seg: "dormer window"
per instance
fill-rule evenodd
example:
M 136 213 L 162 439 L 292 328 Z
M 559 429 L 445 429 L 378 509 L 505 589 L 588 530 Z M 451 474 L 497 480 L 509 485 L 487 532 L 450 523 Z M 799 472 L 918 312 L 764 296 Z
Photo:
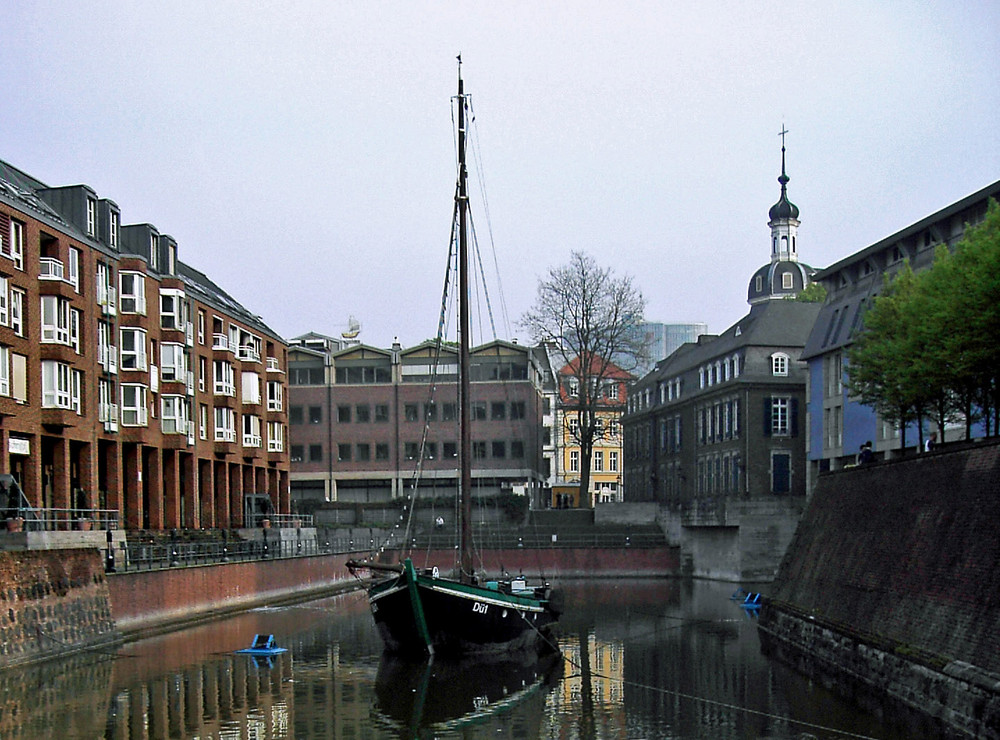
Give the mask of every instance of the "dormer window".
M 150 253 L 149 264 L 151 268 L 156 271 L 159 271 L 159 260 L 158 237 L 156 234 L 152 234 L 150 238 Z
M 763 283 L 761 274 L 755 277 L 755 292 L 760 293 L 763 289 Z
M 87 235 L 92 237 L 96 236 L 97 228 L 97 201 L 91 198 L 87 198 Z
M 109 241 L 109 246 L 116 250 L 118 249 L 119 241 L 119 234 L 120 218 L 118 213 L 114 211 L 111 211 L 110 216 L 110 224 L 108 237 Z
M 775 376 L 787 376 L 788 374 L 789 356 L 784 353 L 776 353 L 771 356 L 772 370 L 772 374 Z
M 782 289 L 789 290 L 793 288 L 793 274 L 790 272 L 782 272 Z

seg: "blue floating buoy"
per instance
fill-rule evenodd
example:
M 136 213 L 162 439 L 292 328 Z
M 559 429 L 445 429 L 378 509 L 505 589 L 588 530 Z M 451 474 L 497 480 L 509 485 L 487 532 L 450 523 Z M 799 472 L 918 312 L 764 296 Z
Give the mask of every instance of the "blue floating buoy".
M 277 647 L 275 644 L 273 635 L 256 634 L 250 647 L 234 651 L 237 653 L 266 656 L 279 654 L 287 651 L 287 648 Z

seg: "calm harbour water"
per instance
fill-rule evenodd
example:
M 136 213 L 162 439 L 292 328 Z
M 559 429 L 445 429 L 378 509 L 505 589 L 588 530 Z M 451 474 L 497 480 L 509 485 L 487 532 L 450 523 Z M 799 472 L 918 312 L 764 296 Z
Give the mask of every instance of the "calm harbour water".
M 362 592 L 287 607 L 259 609 L 223 620 L 125 645 L 116 652 L 90 653 L 0 674 L 0 738 L 116 738 L 194 738 L 228 740 L 291 738 L 762 738 L 913 737 L 913 733 L 850 704 L 760 654 L 755 624 L 730 597 L 733 585 L 669 580 L 605 580 L 561 583 L 567 597 L 560 644 L 562 655 L 532 662 L 401 662 L 385 657 Z M 269 661 L 233 653 L 249 645 L 256 633 L 272 634 L 288 651 Z

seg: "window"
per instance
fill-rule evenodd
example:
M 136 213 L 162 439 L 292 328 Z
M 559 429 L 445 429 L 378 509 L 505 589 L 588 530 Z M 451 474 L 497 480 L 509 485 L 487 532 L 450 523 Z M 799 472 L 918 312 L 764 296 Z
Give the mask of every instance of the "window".
M 165 434 L 187 434 L 187 409 L 184 396 L 175 395 L 162 395 L 161 400 L 161 431 Z
M 762 276 L 758 275 L 755 278 L 755 283 L 754 292 L 759 293 L 762 291 L 763 287 Z
M 46 343 L 70 344 L 70 303 L 66 299 L 55 296 L 45 295 L 41 297 L 41 342 Z
M 371 451 L 370 444 L 366 443 L 358 443 L 355 448 L 355 460 L 362 462 L 370 461 Z
M 198 343 L 204 345 L 205 343 L 205 315 L 204 311 L 199 309 L 197 317 L 198 327 L 197 326 L 198 336 Z
M 496 440 L 491 443 L 492 453 L 492 457 L 495 459 L 502 459 L 506 458 L 506 443 L 500 440 Z
M 775 494 L 785 494 L 790 492 L 791 474 L 791 455 L 786 452 L 773 452 L 771 458 L 771 476 L 772 492 Z
M 579 383 L 578 379 L 574 378 L 569 378 L 566 383 L 567 395 L 574 398 L 579 396 Z
M 283 407 L 283 386 L 281 382 L 275 381 L 267 381 L 267 407 L 269 411 L 281 411 Z
M 304 423 L 303 407 L 301 406 L 292 405 L 289 409 L 289 423 L 295 425 L 300 425 Z
M 165 288 L 160 290 L 160 322 L 163 329 L 184 330 L 186 322 L 184 299 L 183 291 Z
M 487 408 L 485 402 L 473 402 L 471 406 L 471 419 L 478 421 L 485 421 L 487 417 Z
M 309 462 L 321 462 L 323 459 L 323 450 L 322 445 L 315 444 L 311 444 L 309 447 Z
M 408 422 L 415 422 L 418 418 L 418 408 L 416 404 L 408 403 L 404 405 L 404 419 Z
M 771 356 L 772 368 L 772 374 L 776 376 L 787 376 L 788 374 L 789 356 L 784 353 L 776 353 Z
M 148 390 L 146 386 L 137 384 L 121 384 L 121 420 L 123 426 L 146 426 L 148 422 L 147 395 Z
M 161 379 L 165 381 L 185 381 L 187 373 L 184 349 L 183 345 L 175 343 L 162 343 L 160 346 L 160 369 Z
M 771 434 L 776 435 L 789 435 L 789 399 L 785 397 L 775 397 L 770 399 L 771 421 Z
M 375 404 L 375 422 L 380 423 L 384 423 L 389 421 L 389 406 L 385 404 Z
M 140 273 L 128 272 L 119 272 L 120 285 L 119 298 L 119 309 L 124 313 L 146 314 L 145 276 Z
M 11 396 L 10 375 L 10 348 L 5 346 L 0 346 L 0 396 Z
M 284 449 L 284 426 L 279 422 L 270 420 L 267 424 L 268 437 L 267 444 L 267 448 L 269 452 L 282 452 Z
M 608 468 L 609 472 L 618 472 L 619 468 L 619 452 L 615 450 L 611 450 L 608 454 Z
M 68 260 L 66 281 L 74 287 L 77 293 L 79 293 L 80 285 L 80 264 L 81 254 L 80 250 L 70 246 L 68 253 Z
M 198 383 L 199 391 L 204 392 L 206 387 L 207 365 L 207 358 L 202 356 L 203 357 L 199 357 L 199 372 Z
M 506 404 L 503 402 L 493 402 L 491 405 L 491 420 L 504 420 L 506 417 Z
M 146 370 L 148 366 L 146 350 L 146 334 L 144 330 L 130 327 L 123 327 L 120 331 L 120 344 L 119 348 L 120 356 L 119 367 L 126 370 Z
M 604 454 L 603 450 L 594 450 L 593 455 L 593 465 L 592 470 L 595 472 L 604 472 Z
M 25 292 L 17 288 L 11 288 L 10 293 L 9 320 L 9 326 L 14 331 L 15 335 L 25 337 L 24 304 Z
M 413 460 L 417 459 L 418 454 L 419 450 L 418 444 L 414 442 L 406 442 L 404 445 L 404 457 L 408 460 Z
M 389 447 L 388 443 L 376 443 L 375 448 L 375 459 L 379 461 L 385 461 L 389 459 Z
M 442 421 L 453 421 L 457 419 L 457 404 L 451 402 L 442 403 Z
M 11 357 L 12 363 L 11 369 L 12 381 L 12 397 L 19 403 L 27 403 L 27 357 L 17 353 L 12 353 Z
M 435 403 L 431 402 L 424 404 L 424 417 L 425 421 L 431 422 L 436 421 L 437 417 L 437 408 Z
M 576 415 L 568 419 L 568 428 L 570 436 L 575 439 L 579 439 L 579 419 Z
M 351 406 L 347 405 L 339 405 L 337 408 L 337 419 L 338 423 L 350 423 L 352 417 Z
M 579 450 L 571 450 L 570 452 L 569 471 L 573 473 L 579 472 L 580 468 L 580 454 Z
M 159 252 L 159 238 L 157 234 L 153 233 L 150 234 L 149 257 L 149 265 L 151 269 L 158 272 L 160 267 Z
M 789 290 L 793 288 L 793 274 L 790 272 L 782 272 L 782 289 Z
M 235 373 L 234 366 L 229 362 L 222 360 L 215 360 L 213 363 L 213 373 L 214 377 L 213 390 L 214 395 L 219 395 L 235 397 Z
M 443 459 L 453 459 L 458 457 L 458 448 L 456 442 L 444 442 L 442 446 Z
M 199 404 L 199 435 L 202 440 L 207 440 L 208 409 L 207 404 Z
M 260 447 L 262 443 L 261 428 L 261 420 L 259 416 L 252 414 L 243 414 L 243 446 L 248 447 Z
M 290 461 L 294 463 L 295 462 L 302 462 L 303 460 L 304 450 L 303 445 L 290 445 Z
M 214 440 L 221 442 L 235 442 L 236 438 L 235 419 L 235 410 L 225 407 L 214 407 Z
M 323 414 L 322 413 L 322 406 L 309 406 L 308 412 L 309 414 L 309 424 L 318 424 L 322 423 Z
M 510 443 L 510 457 L 513 459 L 523 459 L 525 455 L 524 441 L 520 440 L 512 440 Z
M 613 400 L 617 400 L 619 397 L 619 385 L 617 381 L 610 381 L 605 384 L 605 395 L 608 399 Z
M 433 442 L 426 442 L 424 446 L 424 459 L 432 460 L 437 458 L 437 444 Z
M 14 264 L 17 269 L 23 270 L 24 236 L 25 225 L 12 219 L 10 222 L 10 232 L 9 249 L 4 253 L 13 260 Z
M 472 447 L 473 459 L 486 459 L 486 441 L 472 441 Z
M 115 211 L 111 211 L 110 214 L 109 240 L 109 244 L 113 249 L 117 250 L 118 246 L 119 228 L 119 223 L 120 219 L 119 214 Z
M 247 404 L 255 405 L 261 403 L 261 387 L 260 376 L 254 372 L 242 372 L 241 379 L 241 389 L 242 403 Z

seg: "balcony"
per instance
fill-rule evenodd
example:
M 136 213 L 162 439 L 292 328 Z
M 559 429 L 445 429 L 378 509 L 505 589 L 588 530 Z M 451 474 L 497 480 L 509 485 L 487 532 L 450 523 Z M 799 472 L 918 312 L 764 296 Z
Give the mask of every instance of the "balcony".
M 63 264 L 60 260 L 53 258 L 43 257 L 39 259 L 40 267 L 39 280 L 56 281 L 65 281 L 65 269 Z
M 214 350 L 229 351 L 229 352 L 233 351 L 230 345 L 228 335 L 219 333 L 212 334 L 213 339 L 212 348 Z
M 260 357 L 259 350 L 255 347 L 251 345 L 241 345 L 237 351 L 237 356 L 240 360 L 249 362 L 260 363 Z
M 267 372 L 282 372 L 278 362 L 278 359 L 274 357 L 266 357 L 266 368 Z

